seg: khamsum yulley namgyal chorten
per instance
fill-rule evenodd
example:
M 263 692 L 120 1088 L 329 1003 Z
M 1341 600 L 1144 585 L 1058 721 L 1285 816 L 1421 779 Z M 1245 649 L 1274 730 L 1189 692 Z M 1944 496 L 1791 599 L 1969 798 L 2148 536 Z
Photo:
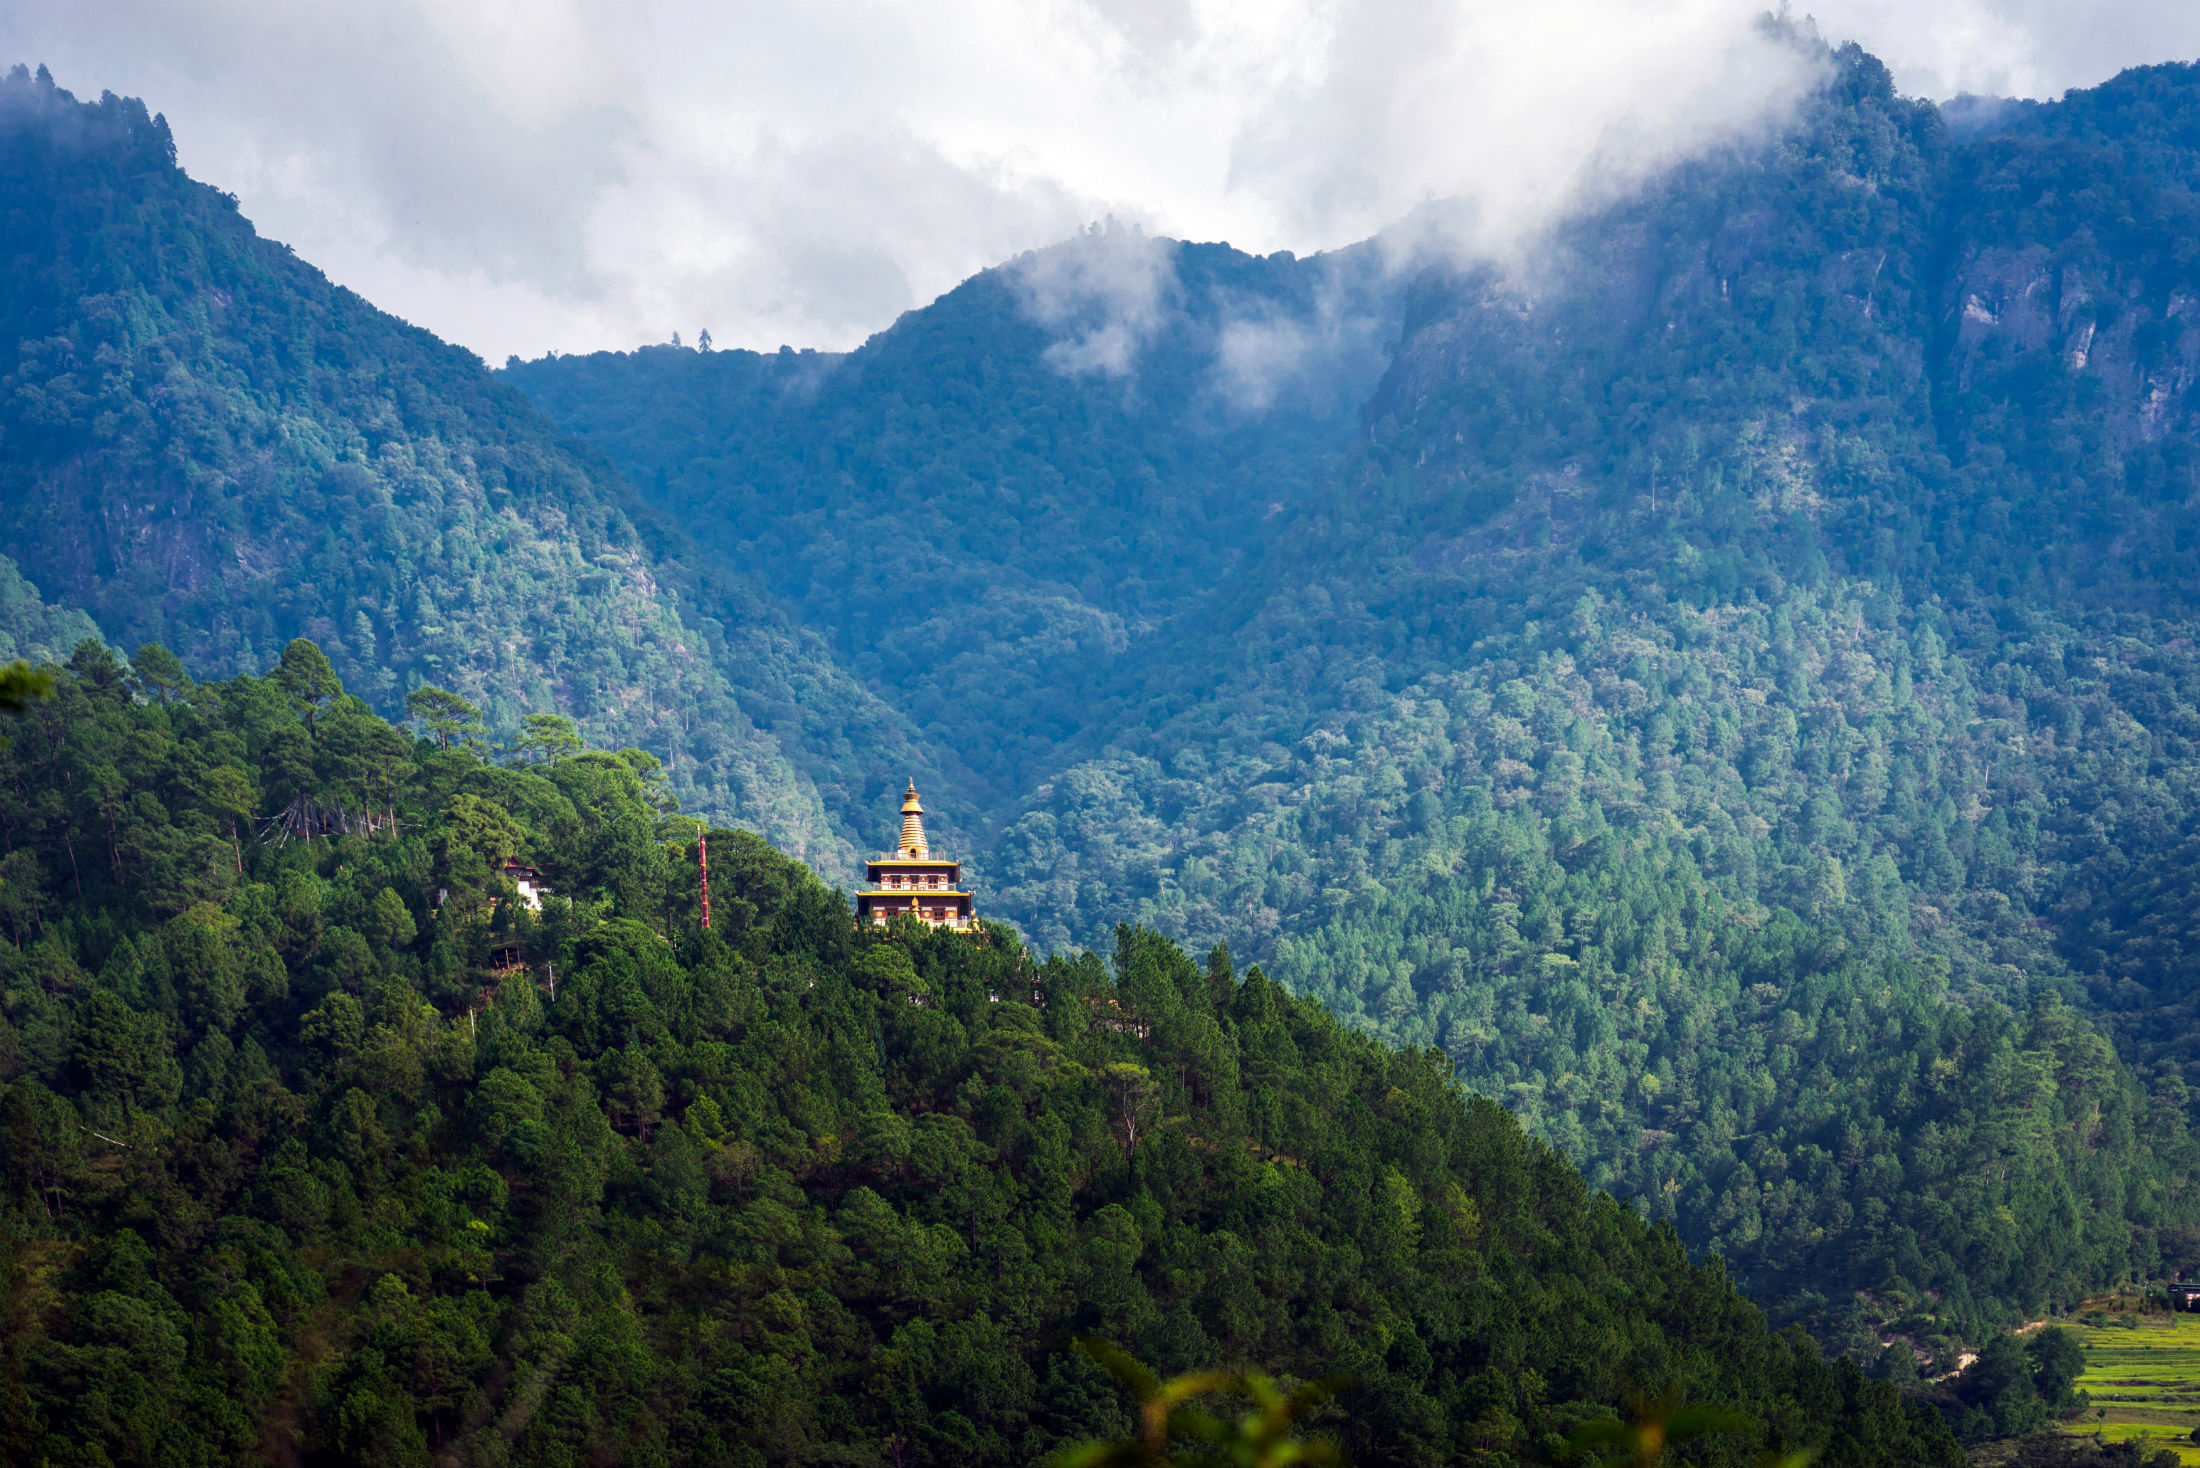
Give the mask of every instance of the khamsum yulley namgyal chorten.
M 921 804 L 912 779 L 902 806 L 902 828 L 896 851 L 867 862 L 867 885 L 855 894 L 857 921 L 883 924 L 894 915 L 911 915 L 930 926 L 964 930 L 973 927 L 972 895 L 960 886 L 960 862 L 932 857 L 923 828 Z

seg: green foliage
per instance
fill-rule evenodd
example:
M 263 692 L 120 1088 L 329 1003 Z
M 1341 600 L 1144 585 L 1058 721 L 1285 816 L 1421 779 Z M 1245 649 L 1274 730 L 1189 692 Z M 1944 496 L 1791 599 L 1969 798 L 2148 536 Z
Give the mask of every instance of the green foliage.
M 2086 1367 L 2085 1347 L 2074 1333 L 2048 1326 L 2021 1342 L 2008 1333 L 1996 1333 L 1983 1344 L 1974 1362 L 1929 1393 L 1960 1438 L 1968 1443 L 2023 1437 L 2043 1430 L 2053 1421 L 2078 1415 L 2088 1399 L 2073 1386 Z
M 614 963 L 645 993 L 659 958 L 629 924 L 664 932 L 687 898 L 669 802 L 754 825 L 837 873 L 884 832 L 904 774 L 951 773 L 942 834 L 1042 952 L 1105 945 L 1124 918 L 1204 948 L 1221 940 L 1389 1043 L 1438 1049 L 1458 1076 L 1836 1347 L 1866 1357 L 1898 1335 L 1936 1354 L 2191 1254 L 2200 989 L 2192 924 L 2200 627 L 2190 251 L 2200 71 L 2154 67 L 1959 137 L 1856 48 L 1817 53 L 1825 84 L 1770 137 L 1693 161 L 1553 235 L 1532 282 L 1449 264 L 1392 277 L 1372 247 L 1307 262 L 1100 232 L 983 275 L 845 358 L 658 350 L 520 365 L 506 379 L 332 288 L 175 170 L 164 123 L 120 98 L 85 106 L 25 75 L 3 86 L 0 513 L 35 571 L 118 629 L 236 672 L 307 635 L 318 648 L 220 724 L 247 730 L 171 779 L 159 739 L 46 743 L 0 878 L 0 926 L 15 943 L 189 1006 L 185 1037 L 238 1036 L 276 972 L 221 958 L 236 892 L 322 914 L 271 953 L 318 1062 L 347 1063 L 380 1043 L 373 977 L 402 958 L 411 994 L 455 1014 L 473 960 L 422 935 L 485 925 L 501 953 L 555 931 L 559 974 Z M 737 1125 L 724 1097 L 684 1098 L 633 1004 L 580 985 L 572 993 L 622 1127 Z M 269 820 L 294 844 L 402 830 L 408 855 L 327 913 L 246 862 Z M 1133 1169 L 1170 1145 L 1169 1077 L 1141 1052 L 1080 1060 L 1100 1137 Z M 502 1166 L 555 1153 L 557 1085 L 515 1066 L 477 1120 Z M 92 645 L 67 698 L 141 695 L 182 723 L 223 702 L 155 655 L 129 671 Z M 94 1101 L 125 1121 L 168 1104 L 142 1032 L 114 1025 Z M 1123 1301 L 1152 1240 L 1118 1199 L 1079 1245 L 1096 1299 Z M 499 869 L 516 855 L 615 917 L 604 929 L 518 916 Z M 859 950 L 866 983 L 925 1012 L 954 1001 L 940 973 Z M 23 1000 L 22 1055 L 62 1056 L 67 968 Z M 594 455 L 562 443 L 517 387 L 595 443 L 703 549 L 670 538 Z M 144 929 L 121 960 L 65 915 L 127 894 Z M 739 926 L 792 900 L 762 868 L 724 900 Z M 525 768 L 498 769 L 462 747 L 476 707 Z M 437 748 L 407 744 L 378 723 L 406 688 Z M 360 1377 L 357 1432 L 383 1443 L 380 1377 Z M 763 1376 L 741 1410 L 779 1410 Z
M 56 607 L 44 601 L 36 587 L 24 579 L 14 561 L 0 555 L 0 658 L 25 661 L 33 666 L 63 661 L 82 641 L 99 639 L 99 629 L 89 616 L 80 611 Z
M 1438 1053 L 1388 1049 L 1217 951 L 1203 967 L 1150 931 L 1122 929 L 1112 968 L 1089 954 L 1038 961 L 1001 925 L 973 937 L 909 925 L 857 928 L 843 899 L 749 832 L 714 829 L 714 928 L 698 927 L 694 825 L 666 811 L 646 760 L 596 751 L 500 767 L 473 748 L 403 738 L 338 689 L 309 704 L 283 667 L 149 698 L 87 650 L 0 758 L 0 818 L 21 925 L 0 948 L 0 1452 L 11 1463 L 807 1462 L 1022 1463 L 1133 1427 L 1113 1386 L 1067 1339 L 1102 1334 L 1170 1373 L 1225 1359 L 1273 1361 L 1282 1381 L 1350 1375 L 1323 1427 L 1354 1460 L 1523 1462 L 1628 1398 L 1677 1391 L 1753 1415 L 1758 1427 L 1700 1461 L 1817 1447 L 1838 1464 L 1957 1464 L 1939 1421 L 1796 1334 L 1771 1335 L 1716 1262 L 1692 1264 L 1674 1232 L 1616 1205 L 1490 1101 L 1462 1093 Z M 1245 1375 L 1254 1419 L 1215 1426 L 1232 1461 L 1274 1461 L 1305 1398 Z M 555 891 L 538 912 L 517 903 L 493 858 L 515 853 L 543 867 Z
M 27 661 L 19 659 L 0 668 L 0 714 L 22 714 L 35 702 L 51 695 L 53 685 L 50 672 L 33 668 Z
M 515 363 L 502 375 L 607 454 L 707 551 L 748 568 L 826 638 L 838 662 L 891 700 L 950 762 L 939 803 L 954 818 L 1014 806 L 1072 750 L 1086 750 L 1116 708 L 1141 723 L 1138 684 L 1175 645 L 1174 622 L 1197 613 L 1285 507 L 1302 504 L 1354 438 L 1357 406 L 1376 385 L 1400 290 L 1372 246 L 1302 260 L 1161 240 L 1110 226 L 982 273 L 849 355 L 646 349 Z M 1132 343 L 1128 361 L 1088 367 L 1080 348 L 1112 328 Z M 1079 936 L 1104 940 L 1106 921 Z
M 1569 1434 L 1566 1444 L 1570 1454 L 1631 1462 L 1642 1468 L 1658 1468 L 1668 1449 L 1710 1433 L 1746 1432 L 1752 1424 L 1741 1414 L 1711 1406 L 1683 1403 L 1676 1393 L 1670 1392 L 1661 1400 L 1636 1404 L 1627 1420 L 1599 1419 L 1584 1423 Z
M 2087 1362 L 2083 1342 L 2075 1333 L 2060 1327 L 2047 1327 L 2037 1332 L 2025 1345 L 2038 1392 L 2050 1413 L 2066 1415 L 2083 1407 L 2084 1395 L 2075 1390 L 2075 1384 L 2086 1368 Z
M 528 715 L 522 724 L 523 732 L 513 745 L 513 751 L 522 763 L 553 763 L 579 754 L 586 746 L 570 719 L 554 714 Z
M 479 737 L 487 732 L 481 721 L 481 711 L 459 695 L 425 683 L 407 695 L 406 707 L 411 719 L 437 738 L 440 747 L 447 749 L 453 738 Z
M 1294 1463 L 1333 1463 L 1339 1459 L 1333 1441 L 1299 1436 L 1298 1422 L 1334 1394 L 1335 1383 L 1309 1383 L 1290 1389 L 1258 1371 L 1213 1369 L 1185 1373 L 1163 1382 L 1126 1353 L 1103 1342 L 1078 1341 L 1077 1346 L 1108 1370 L 1138 1400 L 1140 1423 L 1137 1437 L 1093 1442 L 1062 1452 L 1050 1461 L 1060 1468 L 1107 1468 L 1112 1465 L 1207 1465 L 1217 1468 L 1281 1468 Z M 1201 1400 L 1229 1396 L 1245 1398 L 1252 1408 L 1231 1420 L 1218 1419 L 1200 1408 Z
M 1971 1449 L 1970 1458 L 1984 1468 L 2176 1468 L 2182 1460 L 2175 1450 L 2155 1445 L 2153 1440 L 2142 1437 L 2111 1438 L 2058 1433 L 2040 1433 L 2021 1438 L 1985 1444 Z

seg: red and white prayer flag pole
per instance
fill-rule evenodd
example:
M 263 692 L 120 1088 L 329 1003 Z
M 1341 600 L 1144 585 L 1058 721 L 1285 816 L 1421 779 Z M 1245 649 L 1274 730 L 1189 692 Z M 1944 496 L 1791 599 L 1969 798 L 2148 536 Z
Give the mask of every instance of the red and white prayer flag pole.
M 701 885 L 701 915 L 702 927 L 707 930 L 711 927 L 708 881 L 707 834 L 699 835 L 699 854 Z

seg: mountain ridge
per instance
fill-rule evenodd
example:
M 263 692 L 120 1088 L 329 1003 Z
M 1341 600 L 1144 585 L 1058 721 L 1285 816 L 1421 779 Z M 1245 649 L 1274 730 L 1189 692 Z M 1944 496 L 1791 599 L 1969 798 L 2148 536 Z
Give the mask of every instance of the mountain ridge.
M 779 594 L 829 632 L 837 655 L 875 687 L 902 686 L 920 727 L 952 750 L 955 714 L 979 722 L 1039 720 L 1027 737 L 1036 754 L 985 754 L 1006 767 L 963 764 L 979 809 L 1009 806 L 1061 743 L 1094 736 L 1046 711 L 1058 702 L 1110 708 L 1135 698 L 1138 665 L 1124 655 L 1169 621 L 1196 614 L 1206 579 L 1223 576 L 1259 528 L 1351 436 L 1350 382 L 1373 382 L 1389 288 L 1371 248 L 1303 261 L 1157 239 L 1115 226 L 985 272 L 846 355 L 648 350 L 509 365 L 503 374 L 563 410 L 569 426 L 620 454 L 626 471 L 720 554 L 758 565 Z M 736 440 L 699 444 L 679 412 L 682 374 L 700 385 L 782 375 L 787 381 L 726 414 Z M 789 444 L 774 434 L 787 404 L 813 414 L 810 438 Z M 1084 362 L 1094 340 L 1134 353 L 1123 361 Z M 1306 357 L 1347 364 L 1342 383 L 1308 371 Z M 971 641 L 991 655 L 966 672 L 957 655 Z M 954 608 L 955 626 L 932 617 L 933 606 Z M 896 456 L 923 455 L 914 478 Z
M 650 350 L 511 366 L 494 380 L 361 310 L 347 322 L 389 348 L 387 381 L 355 382 L 268 324 L 332 297 L 279 262 L 172 352 L 161 256 L 110 232 L 113 179 L 75 174 L 85 225 L 8 224 L 56 264 L 11 287 L 66 329 L 18 342 L 1 433 L 25 435 L 0 496 L 29 572 L 137 636 L 125 580 L 47 520 L 66 486 L 120 515 L 170 400 L 112 370 L 241 354 L 274 376 L 173 399 L 210 422 L 176 462 L 241 507 L 239 546 L 280 550 L 291 587 L 199 555 L 208 655 L 217 590 L 259 631 L 310 633 L 382 705 L 443 658 L 505 699 L 499 722 L 566 704 L 594 740 L 680 750 L 673 785 L 697 809 L 732 807 L 837 876 L 883 829 L 912 767 L 990 913 L 1016 920 L 1042 949 L 1101 948 L 1125 920 L 1236 950 L 1391 1044 L 1439 1048 L 1462 1078 L 1835 1348 L 1899 1374 L 1878 1344 L 1901 1334 L 1943 1353 L 2118 1281 L 2200 1266 L 2192 1112 L 2191 994 L 2176 884 L 2143 880 L 2192 824 L 2196 690 L 2187 607 L 2179 260 L 2145 262 L 2138 308 L 2092 307 L 2103 355 L 2073 367 L 2008 308 L 1965 338 L 1968 304 L 2018 256 L 2081 267 L 2091 210 L 2174 218 L 2179 112 L 2190 68 L 2150 72 L 2104 104 L 2130 165 L 2074 204 L 2051 184 L 2072 166 L 2049 111 L 1954 149 L 1934 108 L 1896 96 L 1883 66 L 1854 48 L 1826 52 L 1826 87 L 1773 138 L 1687 164 L 1563 228 L 1536 289 L 1456 263 L 1385 275 L 1379 248 L 1301 262 L 1101 230 L 980 277 L 843 358 Z M 114 101 L 67 117 L 116 117 L 137 180 L 192 250 L 239 238 L 210 194 L 183 190 L 150 117 Z M 339 443 L 256 480 L 231 441 L 272 421 Z M 2091 418 L 2099 363 L 2126 363 L 2121 439 Z M 123 315 L 77 288 L 75 250 L 122 281 Z M 523 384 L 581 436 L 569 445 L 511 391 Z M 286 394 L 329 397 L 326 419 L 275 414 Z M 107 449 L 83 381 L 119 404 Z M 2147 538 L 2145 566 L 2117 563 L 2118 535 Z M 1965 255 L 1959 226 L 2005 253 Z
M 912 764 L 893 718 L 851 685 L 768 601 L 726 574 L 664 554 L 677 537 L 634 501 L 603 459 L 570 444 L 468 353 L 381 313 L 252 232 L 229 198 L 180 174 L 164 124 L 122 98 L 86 105 L 19 67 L 0 86 L 0 125 L 9 131 L 7 247 L 18 263 L 0 306 L 6 338 L 5 482 L 0 493 L 10 547 L 44 585 L 89 609 L 123 641 L 167 640 L 204 671 L 257 668 L 291 636 L 310 633 L 376 705 L 393 712 L 413 682 L 441 681 L 477 698 L 501 729 L 526 712 L 568 712 L 599 739 L 652 746 L 671 761 L 674 783 L 700 806 L 738 812 L 830 869 L 848 872 L 861 842 L 815 791 L 814 775 L 831 782 L 851 728 Z M 811 746 L 801 769 L 743 706 Z M 803 726 L 805 704 L 828 710 L 829 732 Z

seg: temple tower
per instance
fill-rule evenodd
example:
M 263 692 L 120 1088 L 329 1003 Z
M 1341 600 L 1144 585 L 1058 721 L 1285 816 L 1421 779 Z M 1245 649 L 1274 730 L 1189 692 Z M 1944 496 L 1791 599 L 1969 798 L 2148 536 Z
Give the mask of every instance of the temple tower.
M 959 861 L 933 857 L 924 831 L 922 806 L 912 778 L 901 808 L 902 826 L 896 850 L 867 862 L 867 884 L 856 892 L 856 920 L 882 925 L 894 915 L 910 915 L 932 927 L 968 930 L 974 926 L 972 893 L 962 888 Z

